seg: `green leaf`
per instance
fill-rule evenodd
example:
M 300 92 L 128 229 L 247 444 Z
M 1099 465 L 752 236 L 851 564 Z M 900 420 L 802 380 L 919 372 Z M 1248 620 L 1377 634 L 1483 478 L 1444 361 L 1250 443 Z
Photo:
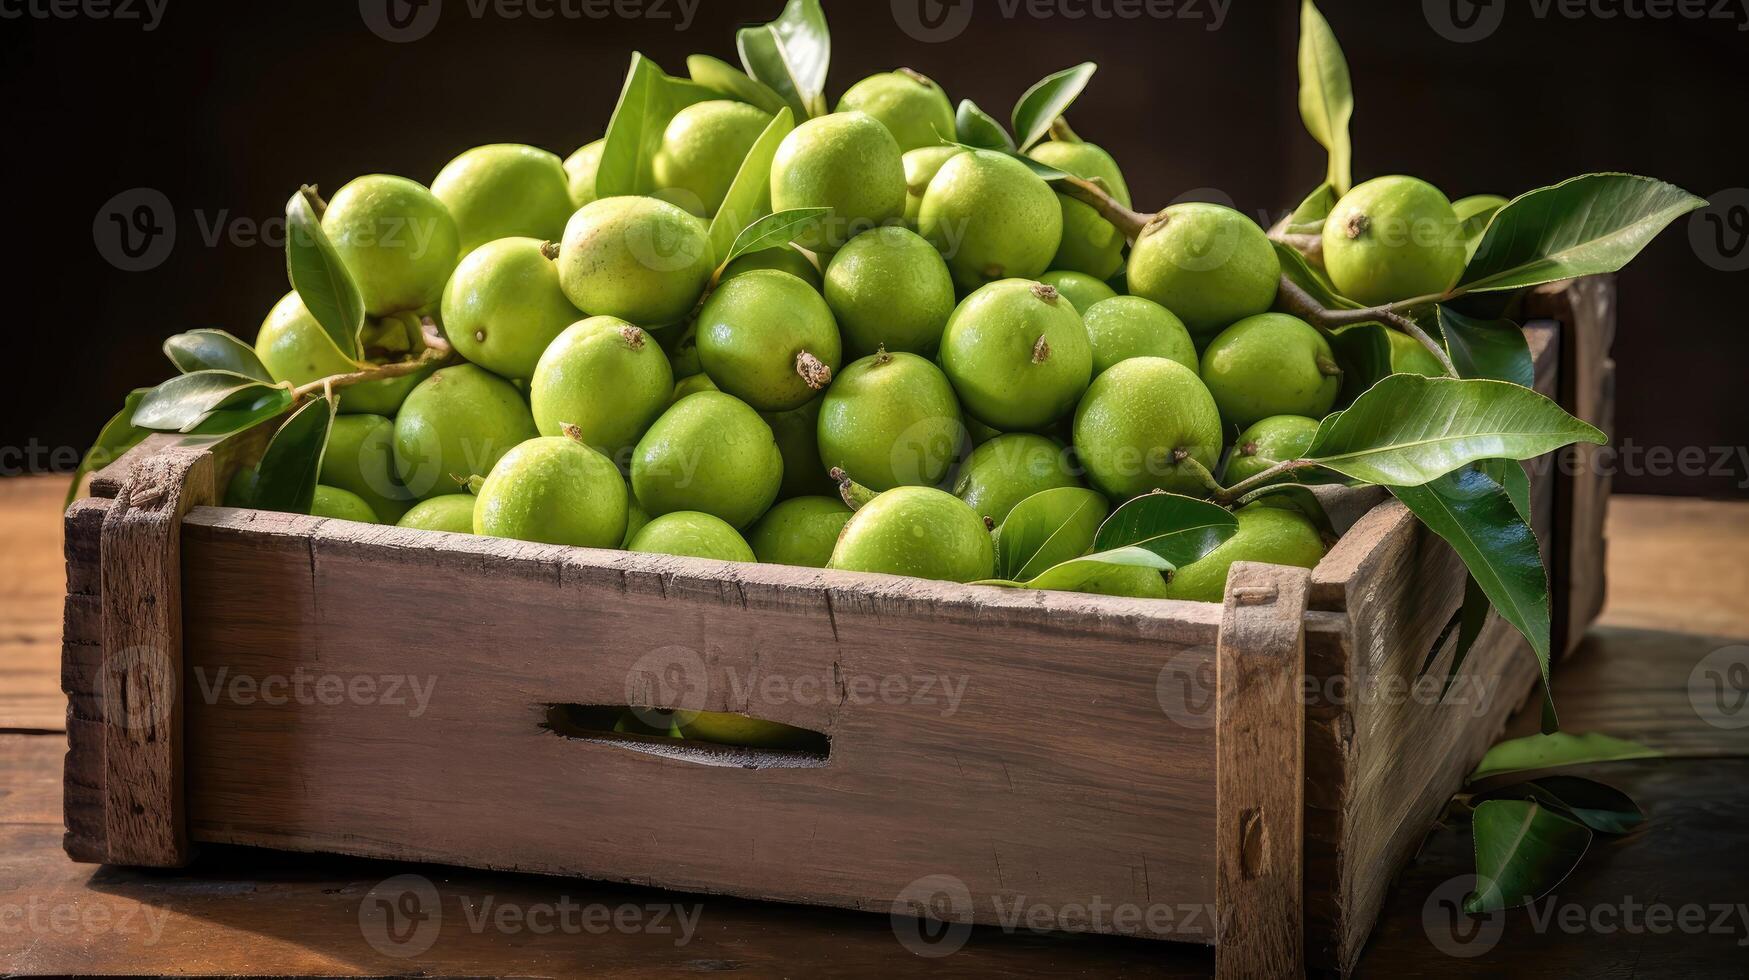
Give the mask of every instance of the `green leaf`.
M 1023 581 L 1036 577 L 1051 567 L 1085 554 L 1093 544 L 1101 524 L 1111 510 L 1106 499 L 1095 491 L 1076 487 L 1047 490 L 1030 496 L 1015 506 L 995 533 L 998 575 L 1007 579 Z
M 1477 891 L 1465 899 L 1465 910 L 1474 914 L 1524 906 L 1547 894 L 1560 884 L 1583 857 L 1593 837 L 1589 828 L 1535 802 L 1519 800 L 1491 800 L 1478 805 L 1472 818 L 1477 884 Z
M 274 387 L 242 374 L 219 370 L 203 370 L 171 378 L 152 389 L 142 397 L 132 417 L 132 425 L 150 430 L 188 432 L 217 410 L 242 404 L 264 395 Z
M 283 413 L 290 408 L 295 396 L 289 388 L 276 386 L 249 400 L 215 410 L 186 431 L 191 435 L 215 436 L 227 435 L 247 429 Z
M 1378 382 L 1393 373 L 1390 340 L 1385 325 L 1373 322 L 1343 328 L 1335 332 L 1328 340 L 1342 372 L 1342 386 L 1338 399 L 1338 406 L 1349 406 Z
M 702 85 L 668 76 L 652 61 L 640 53 L 635 52 L 619 99 L 609 124 L 597 170 L 596 185 L 598 198 L 646 194 L 656 191 L 652 163 L 668 124 L 679 111 L 694 104 L 719 98 L 719 93 Z
M 710 225 L 709 235 L 714 255 L 722 266 L 738 235 L 757 219 L 770 213 L 770 170 L 779 145 L 794 128 L 793 114 L 787 106 L 780 109 L 750 149 Z
M 1534 364 L 1523 329 L 1508 319 L 1485 320 L 1468 316 L 1442 303 L 1438 308 L 1438 324 L 1448 352 L 1461 377 L 1491 379 L 1530 387 L 1534 386 Z
M 1532 520 L 1529 497 L 1530 493 L 1529 477 L 1522 463 L 1513 460 L 1499 459 L 1489 459 L 1475 464 L 1478 469 L 1503 486 L 1520 517 L 1528 523 Z
M 983 111 L 970 98 L 961 101 L 956 114 L 957 143 L 969 149 L 985 149 L 1013 153 L 1017 147 L 1000 123 Z
M 1447 695 L 1461 671 L 1461 667 L 1486 625 L 1492 606 L 1487 594 L 1473 574 L 1467 574 L 1464 596 L 1459 612 L 1457 645 L 1441 691 L 1441 701 Z M 1437 654 L 1440 643 L 1432 653 Z
M 726 264 L 745 254 L 788 244 L 805 231 L 823 221 L 833 210 L 824 206 L 791 209 L 766 215 L 750 224 L 737 236 L 721 264 Z
M 312 505 L 334 415 L 335 401 L 325 395 L 307 403 L 292 414 L 276 433 L 264 453 L 258 467 L 253 506 L 262 510 L 308 514 Z
M 820 0 L 789 0 L 779 18 L 767 24 L 744 28 L 737 32 L 737 48 L 747 74 L 753 79 L 769 87 L 788 103 L 799 121 L 825 114 L 826 106 L 823 94 L 830 60 L 830 39 Z
M 1707 205 L 1707 201 L 1666 182 L 1627 174 L 1607 173 L 1585 175 L 1523 194 L 1500 209 L 1492 218 L 1456 288 L 1467 291 L 1512 290 L 1586 275 L 1616 272 L 1633 259 L 1655 236 L 1678 217 Z
M 1054 121 L 1064 113 L 1085 88 L 1098 67 L 1092 62 L 1084 63 L 1046 76 L 1027 90 L 1014 107 L 1011 117 L 1014 137 L 1019 151 L 1024 153 L 1048 134 Z
M 1328 151 L 1327 181 L 1340 197 L 1352 187 L 1352 152 L 1349 128 L 1354 106 L 1352 84 L 1346 60 L 1331 28 L 1312 0 L 1305 0 L 1302 6 L 1300 39 L 1298 57 L 1300 84 L 1299 100 L 1301 115 L 1308 132 Z
M 1643 810 L 1627 794 L 1618 789 L 1584 777 L 1564 775 L 1552 775 L 1527 782 L 1510 784 L 1484 794 L 1481 799 L 1522 799 L 1534 801 L 1583 824 L 1594 832 L 1618 836 L 1630 833 L 1645 821 Z
M 1466 256 L 1472 256 L 1493 216 L 1508 202 L 1506 198 L 1495 195 L 1475 195 L 1453 202 L 1452 206 L 1460 224 L 1460 232 L 1466 242 Z
M 1303 289 L 1325 309 L 1360 309 L 1360 304 L 1339 295 L 1333 284 L 1323 271 L 1312 266 L 1301 252 L 1287 244 L 1273 240 L 1273 245 L 1280 261 L 1283 274 Z
M 1236 510 L 1256 501 L 1268 499 L 1271 505 L 1297 511 L 1305 517 L 1316 527 L 1327 546 L 1333 545 L 1340 536 L 1318 498 L 1311 488 L 1301 483 L 1277 483 L 1264 486 L 1243 495 L 1233 505 Z
M 226 331 L 214 329 L 197 329 L 167 338 L 161 349 L 180 373 L 186 374 L 201 370 L 214 369 L 230 371 L 272 384 L 274 379 L 260 361 L 253 348 Z
M 1467 779 L 1470 784 L 1506 774 L 1530 772 L 1606 762 L 1663 757 L 1663 753 L 1630 741 L 1596 733 L 1582 734 L 1554 733 L 1534 735 L 1502 742 L 1491 748 Z
M 1098 591 L 1090 588 L 1112 572 L 1112 566 L 1138 566 L 1163 571 L 1171 570 L 1171 564 L 1151 551 L 1134 547 L 1109 550 L 1069 560 L 1050 567 L 1033 579 L 1023 582 L 1000 580 L 988 580 L 977 584 L 1030 589 L 1075 592 Z
M 344 356 L 356 361 L 359 350 L 359 336 L 367 321 L 363 298 L 355 279 L 321 226 L 314 188 L 305 186 L 290 198 L 286 207 L 287 227 L 286 244 L 288 279 L 305 307 Z
M 151 430 L 136 426 L 131 421 L 140 402 L 152 389 L 140 388 L 132 391 L 126 398 L 120 411 L 103 426 L 92 446 L 88 449 L 74 473 L 63 506 L 70 505 L 76 498 L 86 475 L 108 465 L 151 434 Z
M 688 71 L 692 81 L 731 99 L 749 104 L 774 115 L 789 108 L 785 100 L 768 86 L 749 77 L 742 71 L 717 58 L 708 55 L 697 54 L 687 57 Z
M 1323 225 L 1338 201 L 1338 195 L 1332 184 L 1325 182 L 1308 194 L 1294 210 L 1287 220 L 1286 230 L 1292 233 L 1306 234 L 1320 232 Z
M 1383 379 L 1358 398 L 1350 408 L 1323 419 L 1307 455 L 1324 466 L 1355 479 L 1390 486 L 1419 486 L 1478 460 L 1494 458 L 1529 459 L 1577 442 L 1606 443 L 1604 433 L 1571 415 L 1543 395 L 1515 384 L 1479 379 L 1428 378 L 1399 373 Z
M 1234 534 L 1238 525 L 1233 515 L 1224 508 L 1207 501 L 1170 493 L 1152 493 L 1133 499 L 1119 507 L 1100 527 L 1093 546 L 1097 551 L 1107 552 L 1134 547 L 1153 553 L 1166 561 L 1175 569 L 1200 559 Z

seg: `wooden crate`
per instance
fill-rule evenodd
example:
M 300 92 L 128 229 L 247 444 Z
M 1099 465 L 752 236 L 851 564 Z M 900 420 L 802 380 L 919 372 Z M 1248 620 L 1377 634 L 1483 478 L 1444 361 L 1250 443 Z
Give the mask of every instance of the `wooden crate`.
M 66 515 L 67 592 L 63 686 L 69 698 L 65 846 L 76 861 L 176 867 L 203 841 L 529 871 L 997 925 L 1044 912 L 1055 927 L 1215 944 L 1223 976 L 1352 968 L 1391 883 L 1461 779 L 1533 687 L 1537 669 L 1526 644 L 1494 617 L 1449 698 L 1437 701 L 1465 576 L 1455 553 L 1377 489 L 1330 494 L 1331 517 L 1348 532 L 1315 570 L 1236 565 L 1222 604 L 1011 591 L 872 575 L 558 547 L 215 507 L 219 487 L 262 446 L 258 433 L 186 446 L 155 438 L 103 472 Z M 1599 278 L 1534 295 L 1527 327 L 1541 388 L 1596 424 L 1609 425 L 1611 281 Z M 1533 469 L 1534 517 L 1553 571 L 1558 642 L 1573 644 L 1601 604 L 1604 477 L 1545 460 Z M 827 735 L 823 752 L 711 749 L 575 729 L 570 706 L 631 704 L 742 712 Z M 1436 643 L 1432 680 L 1415 683 Z

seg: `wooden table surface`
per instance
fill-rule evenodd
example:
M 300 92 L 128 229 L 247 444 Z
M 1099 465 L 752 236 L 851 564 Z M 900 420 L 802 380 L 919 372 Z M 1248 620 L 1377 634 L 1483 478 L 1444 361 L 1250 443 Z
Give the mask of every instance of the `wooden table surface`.
M 955 975 L 1210 975 L 1213 957 L 1205 950 L 1144 941 L 978 929 L 948 958 L 919 957 L 887 917 L 552 878 L 209 846 L 191 870 L 163 874 L 72 864 L 60 850 L 64 703 L 57 687 L 63 582 L 59 517 L 63 480 L 34 476 L 0 481 L 0 970 L 17 973 L 639 976 L 725 972 L 751 976 L 887 975 L 925 969 Z M 1508 968 L 1557 977 L 1744 976 L 1749 970 L 1749 729 L 1703 723 L 1689 700 L 1689 677 L 1703 657 L 1749 641 L 1749 504 L 1617 497 L 1610 524 L 1610 602 L 1602 621 L 1556 673 L 1556 697 L 1568 731 L 1602 731 L 1666 750 L 1670 759 L 1614 765 L 1599 774 L 1635 797 L 1651 814 L 1643 833 L 1598 844 L 1550 902 L 1509 913 L 1468 945 L 1443 916 L 1439 900 L 1472 865 L 1464 828 L 1434 828 L 1421 854 L 1398 881 L 1358 973 L 1384 977 L 1484 975 Z M 437 894 L 439 913 L 396 941 L 385 940 L 381 898 L 408 882 Z M 1513 724 L 1528 733 L 1536 719 L 1522 716 Z

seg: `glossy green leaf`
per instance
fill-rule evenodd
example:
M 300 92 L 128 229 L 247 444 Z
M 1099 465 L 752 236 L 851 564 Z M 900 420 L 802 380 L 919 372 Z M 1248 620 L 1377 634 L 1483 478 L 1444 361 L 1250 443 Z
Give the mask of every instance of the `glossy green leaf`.
M 1273 245 L 1280 261 L 1283 274 L 1304 290 L 1325 309 L 1359 309 L 1360 304 L 1339 295 L 1333 284 L 1323 270 L 1313 267 L 1300 251 L 1282 242 L 1274 241 Z
M 723 260 L 724 265 L 745 254 L 788 244 L 804 232 L 822 222 L 831 212 L 831 208 L 821 207 L 791 209 L 766 215 L 748 225 L 736 238 Z
M 1530 481 L 1523 463 L 1514 460 L 1490 459 L 1475 464 L 1478 469 L 1503 486 L 1520 517 L 1528 523 L 1532 520 L 1530 505 Z
M 1606 443 L 1606 436 L 1539 393 L 1514 384 L 1482 379 L 1429 378 L 1398 373 L 1378 382 L 1347 409 L 1323 419 L 1307 456 L 1324 466 L 1355 479 L 1390 486 L 1419 486 L 1476 461 L 1493 458 L 1529 459 L 1577 442 Z
M 134 425 L 132 419 L 140 402 L 152 389 L 140 388 L 132 391 L 126 398 L 120 411 L 103 426 L 93 444 L 87 451 L 73 474 L 64 503 L 64 508 L 76 499 L 85 476 L 108 465 L 151 434 L 151 430 Z
M 1298 58 L 1300 83 L 1299 102 L 1301 115 L 1308 132 L 1328 151 L 1327 181 L 1339 195 L 1346 194 L 1352 185 L 1352 149 L 1349 129 L 1354 107 L 1352 84 L 1346 60 L 1331 28 L 1312 0 L 1303 0 Z
M 1588 778 L 1566 775 L 1552 775 L 1525 782 L 1509 783 L 1479 796 L 1478 802 L 1490 799 L 1520 799 L 1534 801 L 1583 824 L 1594 832 L 1618 836 L 1630 833 L 1644 823 L 1645 815 L 1637 803 L 1621 790 Z
M 1477 885 L 1477 891 L 1465 899 L 1465 910 L 1475 914 L 1519 907 L 1541 898 L 1560 884 L 1584 856 L 1594 835 L 1587 827 L 1531 800 L 1489 800 L 1477 806 L 1472 817 Z
M 1517 324 L 1505 319 L 1487 320 L 1471 317 L 1443 304 L 1438 307 L 1438 323 L 1445 347 L 1461 377 L 1491 379 L 1530 387 L 1534 385 L 1534 364 L 1524 332 Z
M 142 397 L 132 417 L 132 424 L 138 427 L 157 431 L 188 432 L 216 410 L 241 404 L 266 394 L 273 386 L 244 375 L 222 370 L 204 370 L 171 378 L 152 389 Z
M 750 149 L 710 225 L 709 238 L 719 266 L 724 263 L 738 236 L 753 222 L 770 213 L 770 170 L 779 145 L 794 128 L 793 114 L 789 108 L 782 106 Z
M 694 104 L 719 98 L 719 93 L 705 86 L 668 76 L 651 60 L 640 53 L 634 53 L 620 97 L 609 124 L 597 170 L 596 185 L 598 198 L 651 193 L 656 190 L 652 164 L 668 124 L 679 111 Z
M 322 396 L 303 405 L 280 427 L 266 449 L 258 466 L 253 505 L 258 509 L 290 513 L 308 514 L 312 505 L 334 415 L 335 405 L 333 398 Z
M 1707 201 L 1666 182 L 1627 174 L 1605 173 L 1585 175 L 1526 193 L 1508 203 L 1493 216 L 1460 280 L 1458 289 L 1470 291 L 1512 290 L 1580 276 L 1616 272 L 1634 258 L 1657 234 L 1678 217 L 1706 206 Z
M 1284 227 L 1287 232 L 1297 234 L 1311 234 L 1320 233 L 1325 221 L 1333 210 L 1338 200 L 1338 196 L 1333 186 L 1327 182 L 1320 185 L 1307 195 L 1288 217 Z
M 827 110 L 823 94 L 830 60 L 830 39 L 824 14 L 819 0 L 789 0 L 778 19 L 769 23 L 741 29 L 736 36 L 738 51 L 747 74 L 753 79 L 769 87 L 788 103 L 799 121 L 825 114 Z
M 1343 328 L 1328 339 L 1342 373 L 1342 386 L 1337 403 L 1340 408 L 1350 405 L 1382 379 L 1392 374 L 1391 345 L 1386 327 L 1382 324 L 1374 322 Z
M 1119 548 L 1072 559 L 1047 568 L 1044 572 L 1028 581 L 994 580 L 976 583 L 1008 587 L 1071 592 L 1086 592 L 1093 585 L 1113 572 L 1112 566 L 1135 566 L 1155 569 L 1162 572 L 1171 570 L 1171 564 L 1153 552 L 1140 548 Z
M 1452 206 L 1460 224 L 1460 231 L 1466 243 L 1466 256 L 1472 256 L 1494 214 L 1508 202 L 1506 198 L 1495 195 L 1476 195 L 1453 202 Z
M 275 386 L 245 401 L 240 401 L 215 410 L 186 431 L 191 435 L 227 435 L 247 429 L 283 413 L 291 407 L 294 397 L 290 388 Z
M 215 329 L 198 329 L 167 338 L 161 349 L 179 372 L 185 374 L 208 369 L 226 370 L 270 383 L 275 381 L 260 361 L 253 348 L 226 331 Z
M 1064 113 L 1084 89 L 1097 69 L 1094 63 L 1087 62 L 1049 75 L 1037 82 L 1024 93 L 1013 109 L 1011 117 L 1013 132 L 1019 152 L 1025 152 L 1048 135 L 1053 122 Z
M 1110 511 L 1107 500 L 1095 491 L 1076 487 L 1047 490 L 1030 496 L 1015 506 L 995 533 L 998 575 L 1009 580 L 1024 581 L 1034 578 L 1053 566 L 1083 555 L 1092 547 L 1100 526 Z
M 1207 501 L 1170 493 L 1154 493 L 1138 497 L 1117 508 L 1100 528 L 1094 543 L 1096 551 L 1106 552 L 1133 547 L 1148 551 L 1164 559 L 1175 569 L 1200 559 L 1234 534 L 1238 523 L 1229 510 Z
M 687 58 L 688 72 L 691 80 L 731 99 L 749 104 L 774 115 L 789 108 L 785 99 L 768 86 L 753 79 L 740 70 L 717 58 L 708 55 L 696 54 Z
M 1448 667 L 1440 696 L 1442 700 L 1450 691 L 1469 653 L 1486 625 L 1492 604 L 1474 575 L 1466 574 L 1465 592 L 1456 619 L 1448 626 L 1430 651 L 1422 667 L 1423 674 L 1430 669 L 1453 629 L 1457 631 L 1456 646 L 1452 660 Z
M 1468 776 L 1468 782 L 1473 783 L 1507 774 L 1530 772 L 1605 762 L 1662 757 L 1663 753 L 1630 741 L 1596 733 L 1581 734 L 1555 733 L 1534 735 L 1502 742 L 1494 746 Z
M 1016 145 L 1001 124 L 982 110 L 970 99 L 961 101 L 956 114 L 957 143 L 969 149 L 986 149 L 1013 153 Z
M 286 244 L 288 279 L 306 308 L 343 355 L 356 361 L 359 351 L 359 336 L 367 321 L 363 298 L 355 279 L 321 226 L 319 210 L 314 188 L 306 186 L 290 198 L 286 207 L 287 227 Z

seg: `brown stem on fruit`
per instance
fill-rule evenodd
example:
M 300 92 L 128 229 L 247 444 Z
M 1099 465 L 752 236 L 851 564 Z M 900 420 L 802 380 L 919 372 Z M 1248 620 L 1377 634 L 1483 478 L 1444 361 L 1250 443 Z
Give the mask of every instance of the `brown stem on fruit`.
M 1445 349 L 1411 319 L 1397 311 L 1408 307 L 1404 303 L 1438 302 L 1440 298 L 1436 297 L 1360 309 L 1327 309 L 1284 273 L 1279 283 L 1278 302 L 1286 311 L 1303 319 L 1327 334 L 1338 327 L 1373 322 L 1380 322 L 1406 333 L 1424 346 L 1439 362 L 1448 376 L 1459 377 L 1458 372 Z
M 569 422 L 561 424 L 561 431 L 563 436 L 579 444 L 587 445 L 583 431 L 580 426 Z
M 429 367 L 443 366 L 452 359 L 453 352 L 443 338 L 435 338 L 437 342 L 430 345 L 420 357 L 388 364 L 376 365 L 359 371 L 326 377 L 293 389 L 294 405 L 319 394 L 331 394 L 334 390 L 358 384 L 390 379 L 414 374 Z
M 1059 301 L 1060 293 L 1056 288 L 1048 284 L 1042 283 L 1034 283 L 1029 290 L 1040 300 L 1053 305 Z
M 1078 177 L 1068 176 L 1055 181 L 1057 190 L 1092 207 L 1130 241 L 1134 242 L 1155 219 L 1135 211 L 1117 201 L 1100 184 Z
M 796 371 L 810 389 L 818 391 L 830 385 L 833 375 L 831 368 L 806 350 L 797 355 L 795 363 Z
M 558 259 L 561 253 L 561 248 L 558 244 L 551 241 L 543 241 L 539 247 L 540 253 L 544 257 L 550 261 L 554 261 Z
M 886 364 L 892 362 L 893 358 L 883 343 L 878 345 L 875 356 L 877 364 Z
M 996 527 L 996 522 L 993 517 L 987 515 L 982 518 L 984 525 L 988 531 L 994 531 Z
M 1051 353 L 1051 348 L 1045 336 L 1041 334 L 1033 346 L 1031 361 L 1035 364 L 1043 364 L 1049 357 Z
M 855 483 L 843 468 L 834 466 L 829 471 L 829 477 L 837 483 L 840 496 L 844 503 L 854 512 L 871 501 L 875 495 L 869 490 Z
M 1059 142 L 1072 143 L 1079 143 L 1084 142 L 1072 129 L 1064 116 L 1058 116 L 1052 123 L 1049 131 L 1052 139 Z
M 640 350 L 645 346 L 645 332 L 640 328 L 630 325 L 620 328 L 619 332 L 628 349 L 635 351 Z
M 1243 456 L 1256 456 L 1260 447 L 1253 441 L 1248 441 L 1239 447 L 1239 454 Z
M 321 195 L 317 185 L 303 185 L 300 190 L 308 199 L 314 212 L 314 216 L 319 220 L 324 216 L 328 203 Z
M 1315 360 L 1320 373 L 1327 377 L 1340 377 L 1344 371 L 1334 359 L 1320 355 Z
M 908 67 L 899 67 L 896 71 L 925 86 L 931 88 L 935 87 L 935 83 L 926 76 L 919 72 Z
M 1204 465 L 1187 451 L 1182 449 L 1173 450 L 1174 462 L 1190 471 L 1217 500 L 1224 491 L 1220 483 Z M 1163 493 L 1163 490 L 1156 490 L 1157 493 Z

